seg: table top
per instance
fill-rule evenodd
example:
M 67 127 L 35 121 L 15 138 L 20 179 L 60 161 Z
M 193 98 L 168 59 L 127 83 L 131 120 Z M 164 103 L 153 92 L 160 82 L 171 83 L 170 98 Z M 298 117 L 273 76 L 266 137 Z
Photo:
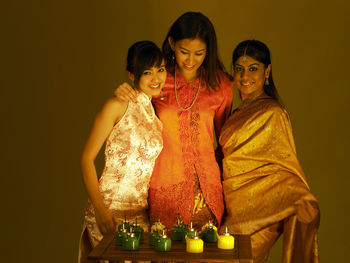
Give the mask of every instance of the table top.
M 115 233 L 110 233 L 105 235 L 101 241 L 91 252 L 88 257 L 90 259 L 94 259 L 116 261 L 130 260 L 135 261 L 185 261 L 208 262 L 242 262 L 247 263 L 252 262 L 252 260 L 250 236 L 244 235 L 235 235 L 235 246 L 233 250 L 225 250 L 217 248 L 217 243 L 204 243 L 204 252 L 199 254 L 186 252 L 186 244 L 180 241 L 172 241 L 171 251 L 167 252 L 158 252 L 154 250 L 154 247 L 149 244 L 149 233 L 145 233 L 145 237 L 140 243 L 138 251 L 124 251 L 121 246 L 117 246 L 115 243 Z

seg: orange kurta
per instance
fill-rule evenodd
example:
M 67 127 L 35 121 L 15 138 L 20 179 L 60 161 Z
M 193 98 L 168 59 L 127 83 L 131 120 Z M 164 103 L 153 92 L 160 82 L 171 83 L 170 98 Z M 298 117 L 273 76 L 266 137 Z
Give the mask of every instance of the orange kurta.
M 297 158 L 290 121 L 287 113 L 275 100 L 266 97 L 261 98 L 240 110 L 236 110 L 224 125 L 220 138 L 220 142 L 225 157 L 223 161 L 223 184 L 226 208 L 228 214 L 223 223 L 229 227 L 230 231 L 235 234 L 252 234 L 253 255 L 257 260 L 253 262 L 265 262 L 269 250 L 280 234 L 284 232 L 283 262 L 318 262 L 317 231 L 319 224 L 319 211 L 317 199 L 311 194 L 303 172 Z
M 188 223 L 190 221 L 194 204 L 194 175 L 197 174 L 202 192 L 206 202 L 219 223 L 220 222 L 224 209 L 220 171 L 215 158 L 213 130 L 215 125 L 215 130 L 219 132 L 230 113 L 232 101 L 232 82 L 226 75 L 222 74 L 220 87 L 218 91 L 208 91 L 204 81 L 202 79 L 198 96 L 192 107 L 185 111 L 180 109 L 175 98 L 174 87 L 174 77 L 169 73 L 162 92 L 159 97 L 152 99 L 157 114 L 163 125 L 163 149 L 157 160 L 151 179 L 149 198 L 151 223 L 159 219 L 170 229 L 180 213 L 183 220 Z M 199 77 L 190 84 L 177 71 L 176 80 L 176 87 L 180 105 L 185 108 L 191 104 L 196 95 L 199 83 Z

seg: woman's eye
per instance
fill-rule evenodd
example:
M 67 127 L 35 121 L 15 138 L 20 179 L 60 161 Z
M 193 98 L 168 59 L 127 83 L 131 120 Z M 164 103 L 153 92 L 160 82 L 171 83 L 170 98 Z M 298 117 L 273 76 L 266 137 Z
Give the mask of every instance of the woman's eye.
M 187 52 L 183 51 L 181 51 L 181 53 L 187 55 L 185 54 L 189 54 Z
M 259 69 L 255 67 L 251 67 L 250 66 L 249 71 L 257 71 Z
M 201 56 L 205 53 L 197 53 L 196 56 Z
M 157 71 L 160 72 L 164 72 L 166 70 L 163 68 L 161 68 Z
M 148 71 L 144 71 L 143 73 L 144 75 L 148 75 L 152 73 Z
M 239 72 L 243 70 L 241 67 L 235 67 L 234 70 L 235 72 Z

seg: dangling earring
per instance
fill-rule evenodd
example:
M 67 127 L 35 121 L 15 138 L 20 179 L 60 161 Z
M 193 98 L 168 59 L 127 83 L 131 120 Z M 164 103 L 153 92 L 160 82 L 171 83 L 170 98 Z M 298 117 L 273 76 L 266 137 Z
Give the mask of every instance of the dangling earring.
M 268 86 L 269 86 L 268 76 L 265 80 L 265 85 Z

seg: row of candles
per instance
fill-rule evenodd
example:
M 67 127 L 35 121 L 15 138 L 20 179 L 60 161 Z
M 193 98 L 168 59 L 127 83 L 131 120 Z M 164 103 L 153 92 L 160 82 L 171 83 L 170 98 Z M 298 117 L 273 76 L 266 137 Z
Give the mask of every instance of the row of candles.
M 181 217 L 179 217 L 176 224 L 173 227 L 170 233 L 171 238 L 167 237 L 165 226 L 159 221 L 154 224 L 151 228 L 151 232 L 149 236 L 149 243 L 156 249 L 154 250 L 164 252 L 171 251 L 171 247 L 172 241 L 181 241 L 186 243 L 186 251 L 189 253 L 203 253 L 204 242 L 211 243 L 217 243 L 219 249 L 234 249 L 234 237 L 228 233 L 227 226 L 224 235 L 218 235 L 217 229 L 210 221 L 202 227 L 202 230 L 200 234 L 192 227 L 192 221 L 188 229 L 188 225 L 181 221 Z M 134 251 L 139 249 L 139 242 L 144 239 L 144 231 L 136 221 L 134 224 L 130 225 L 126 218 L 123 223 L 118 226 L 118 231 L 116 234 L 116 245 L 122 245 L 123 250 L 129 250 Z

